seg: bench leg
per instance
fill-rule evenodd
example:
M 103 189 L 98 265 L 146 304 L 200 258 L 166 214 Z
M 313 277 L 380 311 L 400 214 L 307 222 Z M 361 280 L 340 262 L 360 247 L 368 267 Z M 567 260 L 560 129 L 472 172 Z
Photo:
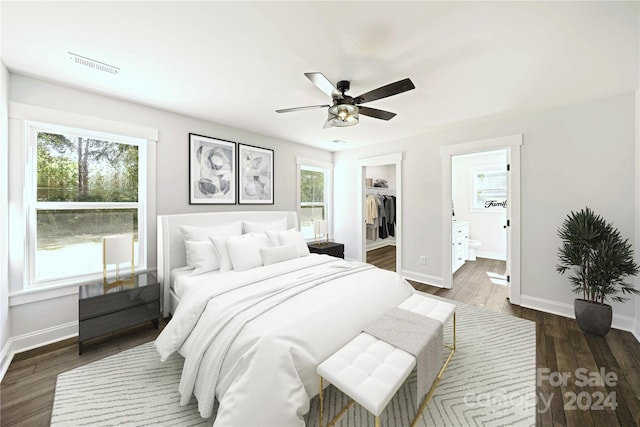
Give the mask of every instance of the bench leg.
M 375 427 L 380 427 L 380 420 L 379 416 L 375 416 Z
M 320 380 L 319 385 L 320 383 L 319 398 L 319 426 L 324 427 L 323 420 L 324 405 L 323 384 L 323 378 L 324 377 L 320 376 Z M 333 427 L 342 417 L 347 411 L 355 402 L 352 398 L 332 420 L 328 423 L 326 427 Z
M 355 402 L 352 398 L 341 410 L 327 425 L 327 427 L 333 427 L 342 417 L 347 411 Z
M 435 379 L 432 385 L 427 394 L 424 398 L 416 414 L 414 419 L 411 424 L 411 427 L 415 427 L 415 426 L 427 404 L 435 391 L 436 387 L 449 364 L 455 352 L 456 348 L 456 314 L 454 311 L 453 316 L 453 342 L 452 346 L 444 345 L 451 350 L 441 369 Z

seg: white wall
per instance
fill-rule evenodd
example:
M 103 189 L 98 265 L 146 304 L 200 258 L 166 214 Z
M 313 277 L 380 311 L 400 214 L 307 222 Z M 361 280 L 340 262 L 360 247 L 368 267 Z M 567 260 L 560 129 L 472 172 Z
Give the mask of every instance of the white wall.
M 503 227 L 506 223 L 506 209 L 479 211 L 470 207 L 472 198 L 472 187 L 470 175 L 474 169 L 497 166 L 501 169 L 506 169 L 506 151 L 453 156 L 451 165 L 452 195 L 457 221 L 470 221 L 470 239 L 481 240 L 481 246 L 476 252 L 476 256 L 502 260 L 506 260 L 506 232 Z
M 276 139 L 225 126 L 71 88 L 11 73 L 9 80 L 11 101 L 157 129 L 159 133 L 155 156 L 156 176 L 156 211 L 158 215 L 193 212 L 247 210 L 296 210 L 296 155 L 332 164 L 332 153 L 290 142 Z M 188 180 L 188 136 L 189 132 L 267 148 L 274 149 L 274 205 L 189 205 Z M 11 331 L 16 349 L 40 345 L 46 342 L 77 334 L 78 309 L 77 304 L 77 289 L 73 293 L 52 298 L 21 304 L 25 298 L 12 296 L 9 311 L 12 326 Z M 149 245 L 148 268 L 153 271 L 156 267 L 156 231 L 155 222 L 149 225 Z M 10 140 L 10 149 L 21 149 L 22 140 Z M 12 287 L 12 293 L 19 291 L 23 283 L 14 283 Z M 22 168 L 11 169 L 11 174 L 22 174 Z
M 367 166 L 365 169 L 365 177 L 373 179 L 372 180 L 374 184 L 377 179 L 383 179 L 387 181 L 388 187 L 390 189 L 396 189 L 395 176 L 395 165 L 378 165 L 376 166 Z
M 635 93 L 636 111 L 635 117 L 636 143 L 636 153 L 635 157 L 636 163 L 636 181 L 635 194 L 640 195 L 640 89 L 637 89 Z M 636 198 L 635 208 L 636 226 L 635 242 L 636 248 L 640 248 L 640 196 Z M 635 323 L 633 332 L 637 340 L 640 341 L 640 295 L 635 297 L 635 305 L 636 309 L 635 318 Z M 636 249 L 635 256 L 636 263 L 640 262 L 640 253 Z M 640 277 L 636 277 L 635 283 L 636 288 L 640 288 Z
M 442 217 L 441 146 L 514 134 L 523 134 L 521 182 L 522 234 L 521 250 L 522 262 L 522 304 L 568 315 L 573 312 L 572 303 L 574 297 L 567 278 L 556 274 L 557 230 L 564 218 L 570 211 L 589 206 L 609 220 L 628 238 L 634 236 L 635 218 L 634 213 L 635 151 L 634 132 L 635 116 L 634 93 L 630 93 L 532 113 L 490 118 L 387 143 L 336 153 L 334 159 L 337 183 L 356 183 L 357 159 L 403 151 L 403 261 L 402 270 L 429 283 L 436 283 L 443 278 L 442 240 Z M 359 220 L 349 213 L 357 211 L 356 188 L 356 184 L 336 186 L 334 195 L 336 204 L 335 239 L 345 243 L 345 257 L 360 259 L 356 230 Z M 631 328 L 635 311 L 633 302 L 625 305 L 614 304 L 614 325 Z M 419 265 L 418 255 L 427 255 L 427 265 Z
M 0 62 L 0 378 L 2 378 L 7 368 L 10 361 L 10 350 L 9 346 L 10 330 L 10 323 L 8 303 L 9 286 L 8 267 L 8 242 L 7 238 L 8 234 L 8 125 L 9 73 L 4 64 Z

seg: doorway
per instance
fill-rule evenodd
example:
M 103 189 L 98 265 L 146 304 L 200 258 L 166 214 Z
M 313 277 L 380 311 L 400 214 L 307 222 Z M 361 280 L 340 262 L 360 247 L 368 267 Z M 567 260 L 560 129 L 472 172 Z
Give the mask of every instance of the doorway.
M 372 263 L 378 267 L 394 271 L 401 274 L 402 258 L 402 226 L 401 222 L 402 214 L 401 194 L 402 196 L 401 170 L 402 152 L 386 155 L 362 159 L 358 163 L 360 214 L 361 226 L 358 231 L 360 236 L 361 245 L 360 250 L 360 259 L 364 262 Z
M 395 164 L 364 166 L 365 180 L 365 199 L 366 203 L 365 224 L 366 255 L 365 261 L 380 268 L 393 271 L 397 271 L 396 260 L 396 207 L 397 201 L 395 175 Z
M 456 156 L 464 156 L 481 155 L 475 153 L 503 152 L 506 159 L 506 209 L 498 205 L 503 202 L 492 197 L 485 197 L 494 201 L 488 204 L 489 208 L 501 208 L 506 210 L 506 215 L 503 219 L 502 227 L 506 234 L 505 243 L 505 267 L 504 278 L 507 290 L 506 295 L 512 304 L 520 304 L 520 147 L 522 143 L 522 134 L 502 137 L 441 147 L 442 162 L 443 196 L 442 204 L 443 208 L 442 224 L 443 234 L 443 254 L 453 254 L 443 257 L 443 288 L 453 288 L 453 272 L 462 266 L 454 264 L 460 256 L 454 252 L 459 243 L 453 234 L 454 229 L 462 235 L 466 232 L 466 239 L 479 234 L 471 234 L 471 229 L 461 227 L 461 232 L 453 219 L 461 218 L 462 210 L 457 213 L 453 195 L 454 180 L 453 175 L 453 168 Z M 483 210 L 482 198 L 478 199 L 477 192 L 474 197 L 469 196 L 469 205 L 459 207 L 465 209 L 465 217 L 471 205 Z M 487 179 L 488 171 L 476 170 L 468 179 L 473 181 L 473 174 L 477 173 Z M 465 259 L 473 255 L 469 253 L 470 248 L 466 248 L 462 255 Z M 483 196 L 488 196 L 489 192 L 485 192 Z M 475 245 L 475 249 L 482 248 Z M 459 201 L 458 205 L 465 203 Z M 480 233 L 480 229 L 474 231 Z M 497 281 L 503 277 L 497 277 Z M 490 178 L 495 178 L 498 174 Z
M 507 218 L 507 149 L 451 155 L 452 244 L 452 288 L 468 283 L 478 291 L 485 287 L 489 293 L 493 285 L 507 286 L 506 266 L 507 256 L 507 232 L 506 228 Z

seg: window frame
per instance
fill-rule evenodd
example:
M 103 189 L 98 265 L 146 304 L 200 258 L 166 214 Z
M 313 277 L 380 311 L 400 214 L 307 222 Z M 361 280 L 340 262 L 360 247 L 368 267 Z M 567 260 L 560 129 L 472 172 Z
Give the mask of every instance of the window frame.
M 469 211 L 476 213 L 494 213 L 506 209 L 506 206 L 495 206 L 487 208 L 483 206 L 478 206 L 476 202 L 477 202 L 476 180 L 478 175 L 482 173 L 489 174 L 493 174 L 497 173 L 504 174 L 506 180 L 508 178 L 506 169 L 504 165 L 490 165 L 486 166 L 469 168 L 469 194 L 470 198 L 469 205 Z M 508 192 L 508 185 L 505 180 L 505 193 L 504 201 L 507 202 Z
M 41 290 L 74 285 L 96 280 L 102 278 L 102 269 L 94 273 L 82 274 L 73 274 L 60 278 L 53 278 L 36 280 L 35 262 L 37 246 L 37 210 L 48 210 L 138 209 L 138 242 L 137 261 L 134 267 L 136 271 L 144 271 L 147 267 L 147 238 L 146 234 L 147 216 L 147 188 L 148 140 L 140 137 L 134 137 L 70 126 L 29 120 L 24 120 L 24 129 L 25 147 L 27 151 L 24 173 L 24 200 L 26 236 L 25 247 L 25 279 L 23 290 L 28 291 Z M 39 132 L 58 133 L 68 135 L 77 135 L 119 143 L 138 146 L 138 202 L 41 202 L 37 200 L 37 136 Z M 120 270 L 124 273 L 128 273 L 131 268 L 127 267 Z
M 330 239 L 333 235 L 333 188 L 332 184 L 333 180 L 333 164 L 310 159 L 302 158 L 298 157 L 296 160 L 297 166 L 296 204 L 296 209 L 299 223 L 298 227 L 301 232 L 302 205 L 301 196 L 301 174 L 302 170 L 306 170 L 320 172 L 324 172 L 324 204 L 326 219 L 328 222 L 328 231 Z M 313 236 L 304 238 L 308 242 L 313 242 L 316 237 Z

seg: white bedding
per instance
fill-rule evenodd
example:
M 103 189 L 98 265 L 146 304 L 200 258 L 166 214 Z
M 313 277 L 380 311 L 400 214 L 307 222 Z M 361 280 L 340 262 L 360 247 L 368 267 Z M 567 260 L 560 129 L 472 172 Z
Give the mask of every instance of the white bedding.
M 186 358 L 180 386 L 183 401 L 188 401 L 192 393 L 197 397 L 199 410 L 205 418 L 211 415 L 215 395 L 220 404 L 214 426 L 304 426 L 303 415 L 309 411 L 309 401 L 318 391 L 317 365 L 359 333 L 364 326 L 411 295 L 413 289 L 395 273 L 371 267 L 361 263 L 350 263 L 324 255 L 313 255 L 241 272 L 218 273 L 214 280 L 205 276 L 193 276 L 193 291 L 184 295 L 173 317 L 154 344 L 163 360 L 177 350 Z M 264 300 L 243 311 L 238 308 L 260 300 Z M 223 330 L 217 326 L 225 323 L 232 325 Z M 279 301 L 279 305 L 270 308 L 274 301 Z M 328 274 L 332 280 L 320 279 Z M 238 310 L 239 316 L 230 315 Z M 258 295 L 270 295 L 267 299 Z
M 179 299 L 180 299 L 191 290 L 198 287 L 201 283 L 210 283 L 215 280 L 215 277 L 220 274 L 219 270 L 212 271 L 193 276 L 192 273 L 195 269 L 187 267 L 172 269 L 171 278 L 172 288 Z

